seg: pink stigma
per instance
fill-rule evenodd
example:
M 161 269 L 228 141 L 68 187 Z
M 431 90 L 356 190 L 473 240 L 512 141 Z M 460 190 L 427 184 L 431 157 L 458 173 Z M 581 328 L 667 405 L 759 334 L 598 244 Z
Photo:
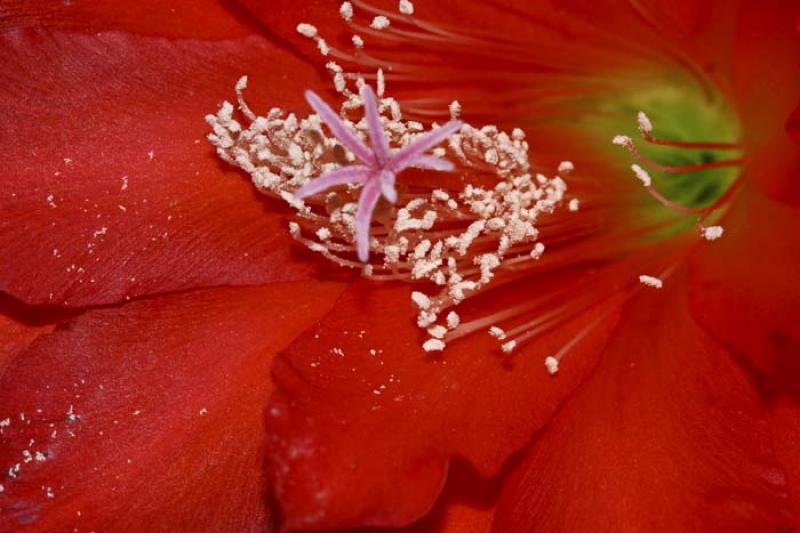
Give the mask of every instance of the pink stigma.
M 391 151 L 382 126 L 376 97 L 370 85 L 364 84 L 361 88 L 360 95 L 363 102 L 370 140 L 370 147 L 366 146 L 347 126 L 333 110 L 313 91 L 306 91 L 305 95 L 308 102 L 337 139 L 359 159 L 361 164 L 342 167 L 309 182 L 295 192 L 295 198 L 302 199 L 336 186 L 347 184 L 361 184 L 362 188 L 356 212 L 356 236 L 357 254 L 360 261 L 367 262 L 369 255 L 369 233 L 373 211 L 381 195 L 392 204 L 398 200 L 395 185 L 397 174 L 410 167 L 444 171 L 451 171 L 455 168 L 451 161 L 424 154 L 461 128 L 463 122 L 451 121 L 441 127 L 420 136 L 399 150 Z

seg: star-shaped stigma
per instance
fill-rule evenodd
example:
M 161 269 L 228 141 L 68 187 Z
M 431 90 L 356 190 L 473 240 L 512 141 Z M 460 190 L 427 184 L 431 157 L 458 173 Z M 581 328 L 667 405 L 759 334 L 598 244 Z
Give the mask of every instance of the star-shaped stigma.
M 316 94 L 310 90 L 305 93 L 307 101 L 339 141 L 362 163 L 337 169 L 307 183 L 295 192 L 295 197 L 302 199 L 339 185 L 348 184 L 363 184 L 356 212 L 356 241 L 358 258 L 364 263 L 369 259 L 369 231 L 373 212 L 381 194 L 391 203 L 395 203 L 398 195 L 395 186 L 397 174 L 409 167 L 413 167 L 444 171 L 451 171 L 455 168 L 452 162 L 425 153 L 446 139 L 461 128 L 462 122 L 452 121 L 418 137 L 399 150 L 391 151 L 381 123 L 376 97 L 371 87 L 365 83 L 360 90 L 372 148 L 367 147 L 347 126 L 333 110 Z

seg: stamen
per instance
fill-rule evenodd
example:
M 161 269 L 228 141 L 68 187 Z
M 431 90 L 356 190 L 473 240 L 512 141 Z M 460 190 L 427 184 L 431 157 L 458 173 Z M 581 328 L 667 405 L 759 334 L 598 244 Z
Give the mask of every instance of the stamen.
M 630 152 L 636 159 L 652 168 L 665 173 L 677 174 L 694 172 L 716 168 L 734 167 L 742 165 L 746 159 L 741 158 L 704 163 L 678 166 L 663 165 L 652 160 L 641 154 L 637 149 L 633 141 L 630 137 L 622 135 L 617 135 L 612 140 L 613 144 L 621 146 Z
M 513 259 L 529 252 L 519 247 L 529 242 L 530 257 L 539 258 L 545 250 L 535 225 L 539 216 L 552 214 L 564 198 L 566 184 L 560 177 L 531 176 L 524 133 L 517 129 L 510 136 L 491 125 L 478 129 L 455 120 L 425 133 L 421 124 L 404 120 L 393 98 L 377 98 L 366 83 L 356 80 L 361 89 L 359 96 L 348 92 L 340 115 L 310 91 L 305 96 L 317 114 L 301 120 L 273 108 L 266 117 L 255 117 L 246 129 L 234 121 L 232 107 L 224 104 L 217 115 L 206 117 L 215 131 L 209 137 L 223 159 L 249 172 L 260 189 L 284 200 L 297 209 L 299 221 L 290 223 L 290 233 L 297 241 L 342 267 L 357 269 L 372 279 L 427 280 L 439 288 L 429 295 L 416 290 L 411 296 L 419 311 L 416 323 L 431 337 L 422 344 L 427 351 L 443 350 L 446 340 L 460 328 L 460 317 L 451 308 L 485 290 L 505 267 L 507 254 Z M 455 160 L 464 176 L 477 176 L 481 185 L 466 182 L 461 191 L 438 188 L 426 191 L 416 181 L 413 189 L 396 190 L 397 174 L 410 167 L 450 171 L 456 169 Z M 365 107 L 365 118 L 356 123 L 348 121 L 345 114 L 357 107 Z M 343 90 L 336 76 L 344 73 L 338 63 L 329 61 L 326 68 L 333 73 L 337 90 Z M 348 258 L 355 252 L 360 260 L 367 261 L 369 248 L 381 259 L 365 265 Z M 381 195 L 390 203 L 398 202 L 396 210 L 379 209 L 378 199 Z M 242 93 L 246 82 L 237 85 L 241 109 L 248 109 Z M 518 344 L 513 338 L 501 347 L 508 353 Z M 573 171 L 573 164 L 564 161 L 560 166 L 564 174 Z M 321 127 L 323 122 L 336 138 L 327 138 Z M 487 176 L 494 174 L 494 186 L 487 186 Z M 318 37 L 306 27 L 303 32 Z M 331 190 L 323 200 L 319 194 Z M 445 141 L 446 147 L 435 147 Z
M 650 143 L 657 145 L 675 147 L 693 149 L 731 150 L 741 149 L 741 144 L 728 142 L 687 142 L 661 139 L 657 138 L 652 135 L 653 125 L 649 118 L 644 112 L 640 111 L 638 117 L 639 130 L 645 140 Z
M 545 365 L 549 374 L 554 376 L 559 371 L 559 365 L 561 361 L 571 349 L 587 336 L 600 322 L 605 316 L 597 319 L 583 329 L 558 351 L 555 355 L 549 356 L 545 359 Z
M 397 101 L 384 95 L 384 68 L 392 80 L 404 77 L 400 62 L 379 62 L 361 51 L 366 43 L 359 35 L 353 35 L 354 55 L 330 47 L 314 26 L 298 25 L 298 32 L 317 43 L 320 53 L 336 60 L 326 64 L 336 90 L 345 99 L 338 114 L 312 92 L 306 96 L 316 113 L 302 119 L 273 108 L 265 117 L 249 116 L 242 92 L 247 83 L 236 89 L 240 112 L 251 122 L 246 128 L 234 123 L 231 109 L 207 118 L 214 131 L 209 137 L 223 159 L 247 171 L 260 191 L 282 199 L 297 210 L 289 232 L 298 242 L 336 264 L 377 280 L 425 281 L 427 289 L 413 291 L 411 298 L 418 311 L 417 323 L 427 336 L 421 346 L 428 352 L 442 351 L 448 343 L 477 331 L 485 331 L 497 320 L 523 320 L 538 309 L 527 302 L 510 311 L 463 321 L 454 308 L 466 300 L 482 297 L 489 290 L 519 281 L 540 268 L 550 268 L 558 262 L 541 261 L 546 246 L 539 238 L 538 224 L 545 225 L 555 245 L 555 258 L 571 256 L 585 257 L 585 251 L 569 252 L 559 249 L 559 241 L 587 238 L 586 226 L 564 219 L 581 206 L 579 197 L 565 198 L 567 185 L 559 175 L 571 174 L 576 167 L 569 161 L 560 162 L 557 175 L 551 177 L 531 170 L 525 133 L 517 127 L 507 134 L 494 126 L 475 127 L 454 122 L 462 110 L 461 102 L 447 98 L 438 111 L 428 109 L 427 116 L 450 116 L 454 121 L 441 127 L 433 123 L 428 133 L 420 122 L 404 119 Z M 419 38 L 418 42 L 486 45 L 483 39 L 474 39 L 416 21 L 412 2 L 399 1 L 397 16 L 356 1 L 341 3 L 338 12 L 353 32 L 390 42 Z M 524 324 L 495 325 L 492 331 L 506 354 L 599 301 L 596 293 L 550 306 L 552 310 Z M 437 188 L 430 187 L 431 179 L 419 180 L 419 171 L 459 171 L 458 179 L 436 179 Z M 354 4 L 371 19 L 368 27 L 355 22 Z M 361 74 L 368 69 L 346 70 L 352 63 L 373 68 L 376 74 Z M 398 179 L 397 174 L 410 166 L 420 170 Z M 481 103 L 471 102 L 469 111 L 472 116 Z M 372 82 L 378 89 L 375 97 L 365 80 Z M 363 106 L 364 117 L 349 118 Z M 619 284 L 599 285 L 616 289 Z M 610 296 L 601 290 L 600 299 Z
M 721 236 L 721 226 L 703 227 L 704 220 L 734 192 L 737 182 L 708 208 L 692 208 L 673 202 L 656 190 L 647 169 L 676 174 L 739 165 L 742 159 L 672 167 L 642 157 L 631 138 L 619 135 L 614 140 L 639 160 L 632 170 L 656 200 L 679 213 L 652 224 L 601 235 L 594 223 L 602 219 L 606 197 L 595 191 L 565 200 L 566 184 L 559 176 L 547 177 L 530 168 L 524 132 L 516 127 L 509 135 L 492 126 L 476 128 L 467 124 L 428 154 L 414 154 L 418 170 L 457 170 L 460 180 L 445 180 L 434 189 L 411 172 L 398 183 L 384 178 L 377 196 L 383 195 L 369 224 L 371 263 L 355 262 L 358 229 L 367 224 L 358 220 L 358 195 L 365 190 L 361 183 L 340 186 L 323 196 L 310 196 L 298 204 L 292 235 L 301 243 L 340 266 L 356 269 L 374 280 L 425 281 L 424 288 L 411 293 L 426 351 L 441 351 L 449 343 L 472 334 L 494 334 L 503 353 L 508 353 L 610 298 L 624 301 L 629 294 L 667 278 L 638 274 L 658 271 L 664 230 L 696 213 L 698 233 L 709 241 Z M 400 0 L 396 12 L 385 11 L 359 0 L 353 0 L 348 13 L 343 3 L 339 12 L 348 24 L 355 50 L 350 54 L 329 47 L 314 30 L 313 36 L 322 54 L 329 54 L 339 62 L 329 68 L 335 88 L 346 99 L 338 116 L 362 143 L 372 137 L 376 117 L 350 121 L 348 117 L 365 104 L 351 85 L 361 88 L 367 80 L 379 87 L 376 114 L 388 137 L 388 151 L 401 151 L 424 132 L 423 124 L 403 118 L 398 103 L 382 95 L 383 70 L 389 79 L 413 83 L 422 71 L 432 89 L 422 98 L 405 103 L 403 111 L 412 117 L 460 117 L 463 106 L 468 116 L 496 116 L 498 109 L 508 109 L 507 119 L 522 111 L 529 120 L 546 119 L 561 113 L 557 108 L 572 99 L 586 97 L 571 86 L 584 75 L 574 64 L 553 69 L 546 50 L 528 50 L 519 58 L 520 40 L 515 36 L 482 36 L 479 30 L 462 31 L 447 29 L 415 19 L 411 2 Z M 281 115 L 262 117 L 264 129 L 235 131 L 223 115 L 212 127 L 220 155 L 249 172 L 260 189 L 291 202 L 309 180 L 358 164 L 358 155 L 343 142 L 338 143 L 321 129 L 320 113 L 297 122 L 291 132 L 283 131 L 288 118 Z M 454 54 L 464 63 L 496 65 L 468 74 L 480 76 L 481 82 L 501 87 L 510 100 L 523 93 L 529 103 L 537 76 L 570 80 L 561 97 L 541 100 L 558 104 L 521 109 L 468 92 L 455 100 L 443 89 L 455 83 L 447 63 Z M 500 312 L 493 301 L 493 291 L 519 283 L 536 274 L 585 263 L 595 269 L 601 260 L 610 266 L 583 284 L 562 291 L 548 290 Z M 641 112 L 636 120 L 645 143 L 683 148 L 737 149 L 736 143 L 690 143 L 655 138 L 650 118 Z M 597 325 L 602 317 L 585 328 L 555 354 L 544 359 L 548 373 L 556 374 L 565 354 Z M 435 59 L 425 66 L 409 61 L 399 50 L 410 44 Z M 463 321 L 453 308 L 474 297 L 477 301 Z M 575 166 L 567 160 L 558 165 L 558 175 L 570 174 Z M 658 247 L 643 252 L 641 244 L 657 235 Z M 547 255 L 539 236 L 540 228 L 547 237 Z M 367 54 L 360 34 L 372 39 Z M 362 23 L 355 22 L 352 5 L 356 5 Z M 585 202 L 581 217 L 569 216 Z M 380 150 L 373 150 L 377 162 Z
M 637 164 L 632 164 L 631 168 L 636 176 L 644 185 L 650 195 L 665 206 L 679 212 L 698 215 L 698 231 L 705 240 L 715 240 L 722 235 L 723 229 L 719 226 L 705 227 L 701 224 L 714 212 L 730 199 L 741 183 L 740 179 L 735 180 L 733 184 L 713 203 L 706 207 L 688 207 L 671 201 L 662 194 L 653 186 L 651 177 L 647 171 Z M 612 138 L 612 143 L 623 147 L 640 161 L 657 170 L 670 173 L 682 173 L 715 168 L 739 166 L 745 162 L 744 158 L 691 165 L 677 166 L 669 166 L 658 164 L 640 154 L 637 150 L 632 139 L 625 135 L 617 135 Z M 739 148 L 733 143 L 681 143 L 669 141 L 655 143 L 685 148 Z M 656 140 L 651 134 L 654 125 L 644 112 L 639 112 L 637 118 L 639 130 L 647 140 Z

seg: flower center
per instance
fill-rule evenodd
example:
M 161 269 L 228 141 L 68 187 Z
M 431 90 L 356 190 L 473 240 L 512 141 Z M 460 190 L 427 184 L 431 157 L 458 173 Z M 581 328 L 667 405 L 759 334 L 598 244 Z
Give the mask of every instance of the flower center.
M 674 86 L 664 82 L 654 89 L 637 91 L 625 96 L 624 100 L 605 102 L 601 108 L 605 117 L 595 125 L 599 133 L 607 136 L 613 133 L 614 143 L 623 147 L 637 160 L 633 169 L 636 176 L 641 179 L 658 204 L 650 203 L 654 208 L 641 211 L 644 218 L 655 223 L 674 215 L 675 211 L 698 215 L 700 223 L 726 205 L 739 180 L 744 159 L 741 146 L 738 142 L 739 128 L 734 114 L 719 93 L 703 94 L 699 88 Z M 693 221 L 687 218 L 672 226 L 661 238 L 674 232 L 685 230 Z
M 457 118 L 463 109 L 472 117 L 489 116 L 508 123 L 509 114 L 532 129 L 563 119 L 584 138 L 538 135 L 537 159 L 529 162 L 527 136 L 519 127 L 506 132 L 494 126 L 474 127 L 467 124 L 423 159 L 443 158 L 455 164 L 456 174 L 431 176 L 434 163 L 406 173 L 397 183 L 396 202 L 378 201 L 371 218 L 368 262 L 356 261 L 357 198 L 362 189 L 353 183 L 298 200 L 296 191 L 314 188 L 308 182 L 351 166 L 358 158 L 325 132 L 318 114 L 301 119 L 275 108 L 262 118 L 252 113 L 243 98 L 246 77 L 237 84 L 238 107 L 249 123 L 244 127 L 233 117 L 234 107 L 228 103 L 208 119 L 215 132 L 209 136 L 222 158 L 248 172 L 261 191 L 283 199 L 298 211 L 289 228 L 295 239 L 339 266 L 356 269 L 372 279 L 413 282 L 412 298 L 424 350 L 433 353 L 474 334 L 492 335 L 498 342 L 498 352 L 509 354 L 591 309 L 595 317 L 555 353 L 540 353 L 547 371 L 555 375 L 563 358 L 612 312 L 639 290 L 659 290 L 690 249 L 692 224 L 706 241 L 720 238 L 724 229 L 713 224 L 740 182 L 742 159 L 736 119 L 717 92 L 679 86 L 672 80 L 647 80 L 645 88 L 629 79 L 587 80 L 587 92 L 568 85 L 579 74 L 567 68 L 542 69 L 538 58 L 512 53 L 519 44 L 438 27 L 417 19 L 412 2 L 404 1 L 396 14 L 358 2 L 342 2 L 339 12 L 351 37 L 352 49 L 332 47 L 312 24 L 300 23 L 296 31 L 316 43 L 335 88 L 345 99 L 339 114 L 343 125 L 364 141 L 369 130 L 366 118 L 358 121 L 363 103 L 354 88 L 373 81 L 377 89 L 379 125 L 385 129 L 389 149 L 401 150 L 424 134 L 423 118 Z M 482 91 L 460 94 L 461 104 L 441 92 L 460 83 L 471 84 L 470 65 L 484 65 L 478 78 L 492 85 L 492 93 L 527 95 L 540 102 L 531 108 L 501 105 Z M 630 177 L 609 170 L 603 146 L 610 139 L 628 151 L 632 170 L 644 186 L 644 193 L 629 185 Z M 406 101 L 402 113 L 396 100 L 384 96 L 384 68 L 398 85 L 427 82 L 425 97 Z M 565 81 L 564 94 L 529 92 L 531 79 Z M 563 152 L 566 144 L 582 156 L 577 173 Z M 460 57 L 465 73 L 436 61 Z M 594 155 L 604 161 L 593 166 Z M 432 63 L 409 58 L 432 58 Z M 507 69 L 524 74 L 509 76 Z

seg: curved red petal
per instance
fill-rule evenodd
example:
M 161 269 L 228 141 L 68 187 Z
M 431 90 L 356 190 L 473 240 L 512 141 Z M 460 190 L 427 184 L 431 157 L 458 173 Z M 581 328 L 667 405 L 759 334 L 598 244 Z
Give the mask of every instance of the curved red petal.
M 433 510 L 422 519 L 408 526 L 401 528 L 361 528 L 352 532 L 371 533 L 490 533 L 496 502 L 500 489 L 502 476 L 488 480 L 480 478 L 475 472 L 461 463 L 455 462 L 449 472 L 447 484 L 439 500 Z
M 598 370 L 564 407 L 532 447 L 505 486 L 495 516 L 494 531 L 656 531 L 785 531 L 793 521 L 784 474 L 776 460 L 759 395 L 747 376 L 717 342 L 696 325 L 688 313 L 683 280 L 679 277 L 669 280 L 662 291 L 644 291 L 630 305 L 608 345 Z
M 36 341 L 10 365 L 0 381 L 0 420 L 10 419 L 2 429 L 0 461 L 4 474 L 0 496 L 0 530 L 11 530 L 31 523 L 40 531 L 81 530 L 263 531 L 269 519 L 266 482 L 263 478 L 263 411 L 271 388 L 268 373 L 273 356 L 330 307 L 342 285 L 285 283 L 256 288 L 228 288 L 193 292 L 134 302 L 121 307 L 91 310 Z
M 8 259 L 0 269 L 0 288 L 27 302 L 78 306 L 116 302 L 133 296 L 212 285 L 237 285 L 306 278 L 310 266 L 292 260 L 282 206 L 258 194 L 248 178 L 222 164 L 205 138 L 209 130 L 202 117 L 216 111 L 222 100 L 232 98 L 235 81 L 245 72 L 252 75 L 252 105 L 298 105 L 311 71 L 261 37 L 213 43 L 103 33 L 95 35 L 17 31 L 1 35 L 3 52 L 0 62 L 7 86 L 0 96 L 0 112 L 13 127 L 0 130 L 6 162 L 0 190 L 0 243 Z
M 37 0 L 6 0 L 0 8 L 0 33 L 21 28 L 43 28 L 91 33 L 106 31 L 119 31 L 174 38 L 213 39 L 227 39 L 245 36 L 257 31 L 242 13 L 229 3 L 216 0 L 184 0 L 170 4 L 157 0 L 140 0 L 133 2 L 109 2 L 102 0 L 59 1 Z
M 495 475 L 509 455 L 524 445 L 535 430 L 546 423 L 554 409 L 588 374 L 616 319 L 612 313 L 569 353 L 569 362 L 555 380 L 547 374 L 543 363 L 546 355 L 557 351 L 595 316 L 591 310 L 516 351 L 513 358 L 503 357 L 494 338 L 482 332 L 451 343 L 439 358 L 420 349 L 423 338 L 414 322 L 409 287 L 361 282 L 350 287 L 320 324 L 297 341 L 277 359 L 272 376 L 278 388 L 268 411 L 269 452 L 276 497 L 282 506 L 288 529 L 316 529 L 365 525 L 389 526 L 406 525 L 430 510 L 445 482 L 450 458 L 463 457 L 483 476 Z M 492 296 L 499 309 L 519 297 L 519 290 Z
M 68 317 L 65 313 L 39 309 L 27 308 L 6 295 L 0 294 L 0 377 L 4 372 L 6 367 L 18 354 L 22 352 L 38 337 L 53 330 L 56 325 Z
M 725 234 L 720 240 L 702 246 L 691 260 L 690 295 L 693 313 L 699 322 L 737 354 L 744 357 L 756 371 L 779 379 L 800 380 L 800 368 L 796 363 L 800 348 L 800 287 L 795 280 L 800 269 L 800 250 L 796 244 L 796 237 L 800 232 L 800 209 L 767 198 L 753 186 L 741 193 L 734 210 L 724 222 Z M 784 375 L 787 370 L 792 372 L 791 376 Z

